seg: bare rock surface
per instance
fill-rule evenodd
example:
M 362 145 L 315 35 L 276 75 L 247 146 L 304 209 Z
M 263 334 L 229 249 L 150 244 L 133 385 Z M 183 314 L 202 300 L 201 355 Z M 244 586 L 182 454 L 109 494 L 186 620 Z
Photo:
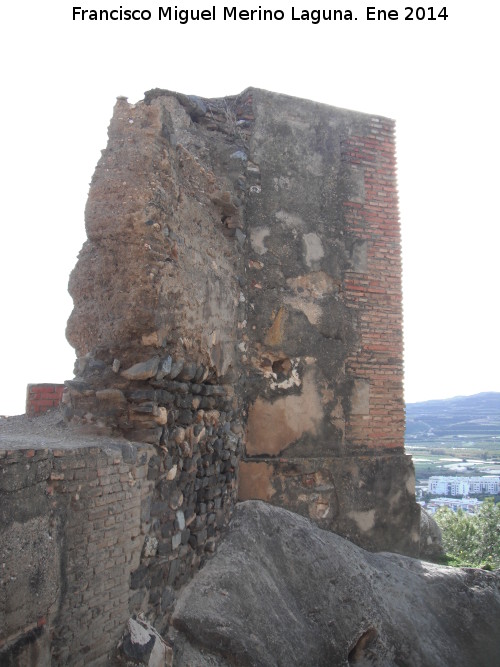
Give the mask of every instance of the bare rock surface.
M 216 554 L 186 587 L 177 604 L 173 621 L 176 631 L 174 665 L 196 667 L 236 665 L 262 667 L 311 667 L 359 665 L 430 667 L 461 666 L 490 667 L 499 663 L 500 579 L 498 572 L 444 567 L 389 553 L 369 553 L 335 534 L 322 530 L 303 517 L 258 501 L 246 501 L 237 506 L 228 535 Z
M 118 654 L 114 662 L 117 666 L 128 667 L 172 667 L 172 651 L 171 647 L 167 645 L 158 633 L 148 622 L 140 618 L 136 619 L 130 618 L 127 624 L 126 630 L 118 648 Z
M 432 516 L 422 509 L 420 516 L 420 557 L 426 559 L 435 560 L 444 555 L 444 550 L 442 544 L 442 535 L 440 527 Z

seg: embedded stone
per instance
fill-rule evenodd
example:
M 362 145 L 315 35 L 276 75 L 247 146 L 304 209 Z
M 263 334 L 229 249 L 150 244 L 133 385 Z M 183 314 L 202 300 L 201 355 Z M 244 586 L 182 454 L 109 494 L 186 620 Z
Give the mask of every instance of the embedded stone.
M 193 451 L 192 447 L 192 443 L 187 441 L 183 441 L 179 446 L 180 453 L 183 458 L 188 458 L 192 456 Z
M 168 377 L 171 372 L 172 368 L 172 358 L 170 355 L 163 359 L 160 364 L 156 376 L 157 379 L 160 380 L 166 377 Z
M 191 410 L 185 409 L 179 411 L 178 420 L 180 424 L 184 425 L 188 425 L 192 423 L 193 419 L 193 414 Z
M 184 365 L 184 359 L 180 359 L 175 362 L 172 363 L 169 375 L 170 379 L 174 379 L 179 375 L 182 370 Z
M 172 667 L 173 661 L 173 650 L 162 638 L 158 632 L 146 621 L 142 619 L 134 619 L 130 618 L 127 624 L 127 629 L 118 647 L 118 652 L 120 656 L 119 661 L 131 665 L 143 665 L 149 667 Z
M 220 412 L 216 410 L 209 410 L 211 411 L 206 411 L 204 414 L 204 420 L 206 425 L 216 426 L 219 424 L 220 416 Z
M 184 382 L 173 381 L 169 381 L 165 383 L 165 387 L 169 392 L 173 392 L 183 394 L 187 394 L 189 391 L 189 385 Z
M 110 388 L 96 391 L 96 398 L 101 401 L 115 405 L 122 405 L 127 403 L 126 398 L 122 391 L 115 389 Z
M 183 531 L 186 525 L 185 522 L 185 516 L 183 511 L 179 509 L 176 513 L 176 520 L 180 531 Z
M 158 539 L 152 536 L 146 536 L 144 543 L 143 552 L 144 557 L 151 557 L 155 555 L 157 551 L 158 545 Z
M 138 404 L 134 404 L 130 406 L 130 410 L 132 413 L 143 414 L 153 414 L 156 408 L 156 404 L 152 402 L 146 402 Z
M 230 158 L 234 160 L 239 160 L 245 162 L 248 160 L 248 156 L 245 152 L 241 150 L 236 151 L 230 155 Z
M 242 425 L 238 422 L 231 422 L 231 429 L 232 433 L 237 434 L 235 435 L 240 435 L 243 431 Z
M 160 361 L 160 356 L 156 356 L 144 362 L 141 362 L 134 365 L 126 370 L 122 371 L 121 375 L 130 380 L 145 380 L 153 377 L 156 375 Z
M 168 470 L 166 477 L 167 480 L 171 480 L 170 481 L 175 479 L 177 472 L 177 464 L 174 464 L 173 467 Z
M 127 397 L 132 401 L 156 401 L 157 394 L 155 389 L 141 389 L 139 390 L 135 390 L 127 392 Z
M 172 549 L 174 550 L 178 549 L 181 544 L 182 538 L 182 534 L 183 533 L 179 532 L 172 536 Z
M 192 380 L 195 376 L 197 371 L 197 367 L 195 363 L 185 363 L 182 369 L 177 377 L 179 381 L 188 381 Z
M 168 502 L 169 506 L 172 510 L 178 510 L 182 506 L 184 498 L 182 491 L 178 489 L 172 491 Z
M 158 407 L 160 408 L 156 408 L 155 420 L 157 424 L 163 425 L 167 423 L 168 419 L 168 412 L 166 408 L 164 407 Z
M 181 427 L 176 427 L 172 433 L 172 437 L 173 439 L 176 444 L 181 444 L 185 439 L 186 433 L 185 429 Z
M 205 366 L 201 365 L 197 368 L 194 378 L 194 382 L 197 383 L 202 382 L 202 379 L 206 371 Z
M 159 389 L 156 394 L 158 403 L 170 404 L 173 403 L 174 399 L 174 395 L 167 391 Z

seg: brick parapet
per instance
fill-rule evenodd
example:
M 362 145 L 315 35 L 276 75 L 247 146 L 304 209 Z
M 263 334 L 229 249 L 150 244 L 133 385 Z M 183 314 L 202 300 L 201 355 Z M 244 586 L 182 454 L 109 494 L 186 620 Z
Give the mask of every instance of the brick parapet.
M 30 384 L 27 386 L 26 401 L 26 413 L 30 418 L 45 413 L 49 410 L 58 407 L 61 401 L 64 388 L 64 384 L 45 383 L 39 384 Z

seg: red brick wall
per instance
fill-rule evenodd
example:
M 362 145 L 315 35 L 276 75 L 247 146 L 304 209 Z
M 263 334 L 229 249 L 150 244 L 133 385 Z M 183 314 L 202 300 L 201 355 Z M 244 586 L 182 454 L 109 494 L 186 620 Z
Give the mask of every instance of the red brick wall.
M 343 145 L 342 159 L 364 171 L 365 196 L 363 202 L 344 201 L 345 217 L 349 229 L 353 235 L 367 242 L 367 260 L 365 273 L 348 272 L 344 281 L 345 299 L 349 308 L 358 310 L 359 347 L 347 360 L 347 374 L 369 383 L 369 408 L 365 414 L 352 414 L 346 426 L 346 436 L 352 443 L 378 448 L 403 448 L 404 434 L 402 309 L 400 233 L 396 179 L 396 165 L 393 121 L 381 118 L 371 118 L 368 133 L 361 136 L 351 135 Z
M 26 407 L 26 414 L 31 417 L 45 413 L 50 409 L 56 407 L 60 404 L 64 388 L 64 384 L 44 383 L 40 384 L 29 384 L 27 388 Z

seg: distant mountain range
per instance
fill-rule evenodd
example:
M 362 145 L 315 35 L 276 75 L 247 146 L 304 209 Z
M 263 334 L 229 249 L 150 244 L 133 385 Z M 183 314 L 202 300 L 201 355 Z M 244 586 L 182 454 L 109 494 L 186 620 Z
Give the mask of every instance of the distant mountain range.
M 469 396 L 460 396 L 448 399 L 406 404 L 406 439 L 409 445 L 412 441 L 425 441 L 465 439 L 476 441 L 500 442 L 500 393 L 487 392 Z

